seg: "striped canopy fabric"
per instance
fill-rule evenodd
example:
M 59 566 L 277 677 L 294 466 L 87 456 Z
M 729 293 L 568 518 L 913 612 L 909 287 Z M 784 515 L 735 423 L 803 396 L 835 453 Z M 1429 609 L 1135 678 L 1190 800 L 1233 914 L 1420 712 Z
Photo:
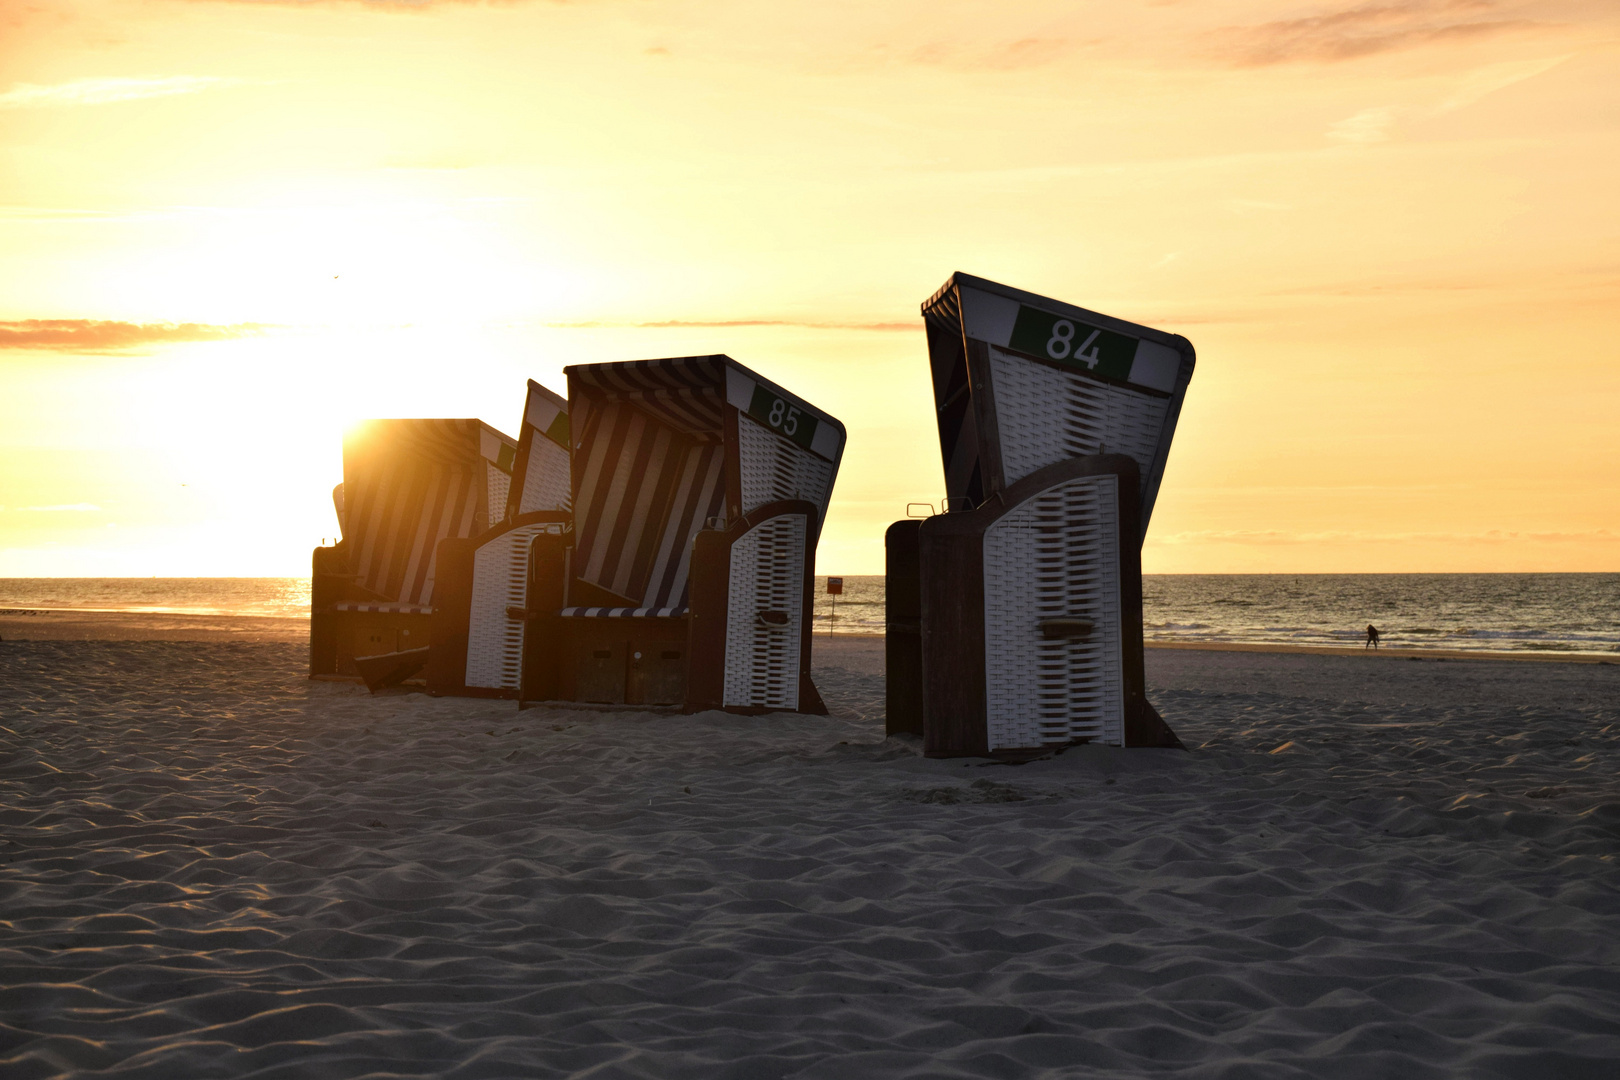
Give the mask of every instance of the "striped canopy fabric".
M 576 576 L 622 599 L 624 607 L 638 609 L 684 608 L 688 602 L 689 559 L 694 537 L 712 519 L 739 514 L 772 499 L 807 498 L 824 508 L 845 440 L 844 428 L 836 420 L 722 354 L 568 367 L 570 420 L 574 434 L 573 460 Z M 727 508 L 728 487 L 741 504 Z M 728 446 L 728 424 L 739 432 Z
M 724 448 L 719 442 L 694 439 L 628 402 L 598 398 L 588 410 L 577 407 L 582 395 L 595 397 L 584 390 L 572 394 L 576 414 L 586 415 L 575 454 L 575 574 L 627 600 L 628 607 L 685 606 L 691 542 L 708 518 L 724 513 Z
M 516 452 L 516 441 L 475 419 L 369 420 L 344 440 L 343 533 L 356 584 L 381 601 L 423 606 L 431 603 L 436 547 L 443 538 L 471 536 L 489 527 L 491 505 L 505 506 L 508 473 Z
M 970 392 L 959 301 L 952 283 L 948 284 L 923 306 L 936 404 L 939 439 L 948 499 L 965 499 L 975 508 L 987 497 L 976 423 Z
M 588 396 L 631 403 L 675 431 L 699 441 L 715 442 L 721 440 L 725 394 L 725 369 L 728 358 L 722 355 L 712 355 L 574 366 L 567 369 L 572 399 L 577 387 L 596 392 Z
M 727 356 L 714 355 L 568 367 L 570 402 L 577 433 L 574 459 L 576 547 L 575 574 L 627 601 L 625 607 L 658 609 L 686 607 L 691 541 L 709 519 L 724 514 L 725 483 L 723 434 Z

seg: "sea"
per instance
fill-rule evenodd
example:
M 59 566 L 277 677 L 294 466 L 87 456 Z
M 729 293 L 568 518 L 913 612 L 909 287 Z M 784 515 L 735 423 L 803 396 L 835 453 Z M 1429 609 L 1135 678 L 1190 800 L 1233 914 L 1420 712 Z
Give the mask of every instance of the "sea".
M 1590 654 L 1620 654 L 1620 573 L 1530 573 L 1526 574 L 1357 574 L 1147 575 L 1144 580 L 1144 631 L 1148 641 L 1312 645 L 1360 645 L 1369 623 L 1378 627 L 1386 645 L 1404 648 Z M 60 610 L 307 619 L 310 592 L 308 578 L 39 578 L 0 580 L 0 612 Z M 884 618 L 884 576 L 844 576 L 842 596 L 828 595 L 825 576 L 815 579 L 815 625 L 818 633 L 882 634 Z

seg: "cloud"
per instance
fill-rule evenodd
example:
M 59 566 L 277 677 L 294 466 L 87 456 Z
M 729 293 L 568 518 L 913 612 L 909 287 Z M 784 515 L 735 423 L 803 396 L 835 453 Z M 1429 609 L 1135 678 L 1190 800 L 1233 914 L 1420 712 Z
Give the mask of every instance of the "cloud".
M 1402 117 L 1419 120 L 1432 119 L 1471 105 L 1492 93 L 1546 72 L 1568 59 L 1570 54 L 1555 57 L 1490 65 L 1470 73 L 1443 102 L 1433 106 L 1384 106 L 1368 108 L 1331 125 L 1326 134 L 1329 139 L 1352 144 L 1366 145 L 1389 140 L 1394 123 Z
M 1553 57 L 1493 64 L 1478 70 L 1467 76 L 1449 98 L 1436 107 L 1434 112 L 1438 115 L 1468 106 L 1496 91 L 1546 72 L 1568 60 L 1573 53 Z
M 1045 66 L 1064 58 L 1076 50 L 1081 45 L 1066 37 L 1038 35 L 1022 37 L 1012 41 L 939 42 L 930 43 L 911 49 L 906 59 L 915 64 L 961 71 L 1012 71 Z
M 512 6 L 524 0 L 206 0 L 206 2 L 224 2 L 257 6 L 310 7 L 346 4 L 374 10 L 406 12 L 424 10 L 439 6 L 468 6 L 482 3 L 492 7 Z M 552 0 L 553 3 L 564 3 L 568 0 Z
M 1345 61 L 1386 52 L 1432 44 L 1477 39 L 1546 28 L 1546 24 L 1520 19 L 1491 18 L 1497 6 L 1494 0 L 1411 0 L 1390 4 L 1370 3 L 1301 18 L 1274 21 L 1249 26 L 1224 28 L 1215 32 L 1216 51 L 1237 66 L 1260 66 L 1299 61 L 1326 63 Z
M 16 512 L 40 512 L 44 513 L 67 512 L 101 512 L 102 508 L 94 504 L 86 503 L 28 506 L 11 508 Z M 0 506 L 0 510 L 6 509 Z
M 1362 145 L 1386 141 L 1390 138 L 1389 130 L 1395 118 L 1396 109 L 1385 106 L 1365 109 L 1332 125 L 1327 132 L 1327 137 L 1338 141 Z
M 23 83 L 0 95 L 0 109 L 109 104 L 127 101 L 195 93 L 212 88 L 235 83 L 239 80 L 208 76 L 170 76 L 159 78 L 93 78 L 47 86 Z
M 1383 543 L 1406 544 L 1429 542 L 1491 545 L 1532 542 L 1545 543 L 1620 543 L 1620 535 L 1608 529 L 1577 531 L 1523 531 L 1494 529 L 1475 533 L 1443 532 L 1374 532 L 1343 530 L 1332 530 L 1310 533 L 1294 533 L 1277 530 L 1213 530 L 1189 531 L 1150 538 L 1149 545 L 1229 543 L 1253 545 L 1277 545 L 1349 543 L 1358 545 Z
M 593 321 L 546 324 L 550 327 L 560 329 L 625 328 L 643 329 L 670 328 L 714 328 L 781 327 L 823 330 L 883 332 L 916 330 L 920 324 L 914 321 L 902 322 L 824 322 L 778 319 L 756 318 L 731 320 L 671 320 L 632 322 L 606 321 Z
M 88 353 L 122 352 L 154 344 L 218 340 L 258 335 L 265 328 L 260 324 L 217 325 L 192 323 L 172 324 L 141 324 L 117 321 L 81 320 L 22 320 L 18 321 L 0 321 L 0 350 L 17 349 Z

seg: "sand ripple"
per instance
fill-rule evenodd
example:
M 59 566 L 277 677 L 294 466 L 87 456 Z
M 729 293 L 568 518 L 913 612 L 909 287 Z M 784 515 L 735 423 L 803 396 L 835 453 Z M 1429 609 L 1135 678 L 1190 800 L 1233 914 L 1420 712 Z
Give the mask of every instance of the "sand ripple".
M 881 739 L 882 675 L 831 668 L 819 676 L 839 719 L 551 711 L 304 682 L 300 648 L 278 644 L 30 643 L 0 645 L 0 1068 L 8 1080 L 67 1075 L 122 1077 L 1032 1077 L 1611 1077 L 1620 1052 L 1620 789 L 1615 782 L 1620 709 L 1613 705 L 1376 704 L 1299 695 L 1159 689 L 1154 698 L 1194 753 L 1082 749 L 1018 768 L 920 759 L 913 743 Z

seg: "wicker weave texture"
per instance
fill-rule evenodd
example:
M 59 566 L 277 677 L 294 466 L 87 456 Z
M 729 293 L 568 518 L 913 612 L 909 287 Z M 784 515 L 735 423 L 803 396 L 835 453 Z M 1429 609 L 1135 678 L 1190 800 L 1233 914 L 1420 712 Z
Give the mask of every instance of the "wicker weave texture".
M 987 531 L 984 540 L 987 724 L 990 750 L 1041 747 L 1086 738 L 1114 746 L 1123 744 L 1123 702 L 1119 564 L 1118 477 L 1107 475 L 1075 478 L 1039 494 L 996 521 Z M 1046 639 L 1039 626 L 1047 618 L 1088 618 L 1095 627 L 1088 638 Z
M 726 645 L 724 705 L 797 710 L 807 543 L 809 524 L 804 514 L 786 514 L 768 519 L 736 540 L 731 547 Z M 785 625 L 767 625 L 761 618 L 762 612 L 778 612 L 786 615 Z
M 517 513 L 528 513 L 538 511 L 567 511 L 571 505 L 570 476 L 570 456 L 568 451 L 543 436 L 536 435 L 531 441 L 528 461 Z
M 510 475 L 486 460 L 484 465 L 487 499 L 485 503 L 486 512 L 483 524 L 487 527 L 499 524 L 507 504 L 511 481 Z
M 772 501 L 801 499 L 814 503 L 824 519 L 833 481 L 834 467 L 832 463 L 802 448 L 745 415 L 738 418 L 740 479 L 743 513 Z
M 560 531 L 560 524 L 538 523 L 510 529 L 480 546 L 475 553 L 469 622 L 465 684 L 474 687 L 517 690 L 519 683 L 524 627 L 523 620 L 509 617 L 507 607 L 523 608 L 526 601 L 526 571 L 529 551 L 535 536 L 546 531 Z
M 1065 372 L 992 347 L 989 351 L 1005 481 L 1009 485 L 1040 468 L 1069 458 L 1106 452 L 1126 454 L 1137 461 L 1144 483 L 1152 476 L 1154 459 L 1168 412 L 1169 400 L 1133 391 L 1075 373 Z

